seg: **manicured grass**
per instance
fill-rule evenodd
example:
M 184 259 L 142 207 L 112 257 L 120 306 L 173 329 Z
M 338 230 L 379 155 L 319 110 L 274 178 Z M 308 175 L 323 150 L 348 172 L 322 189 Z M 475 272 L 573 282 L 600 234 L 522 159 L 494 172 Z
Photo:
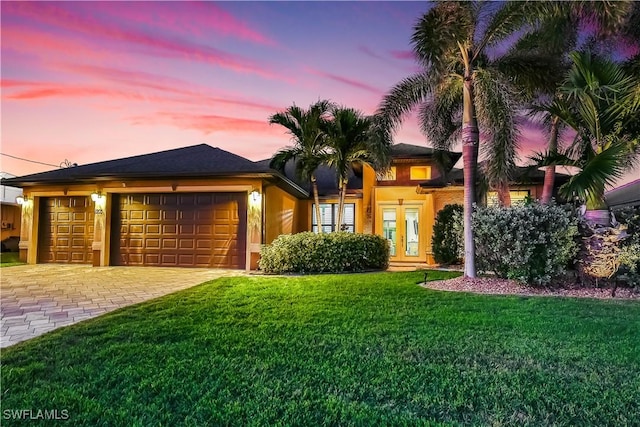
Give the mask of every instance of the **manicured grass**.
M 15 252 L 4 252 L 0 253 L 0 267 L 7 267 L 25 264 L 19 261 L 19 253 Z
M 456 425 L 634 425 L 640 418 L 640 306 L 637 302 L 582 300 L 563 298 L 485 296 L 431 291 L 415 285 L 423 276 L 421 272 L 289 277 L 257 277 L 225 278 L 143 304 L 123 309 L 3 350 L 2 355 L 2 409 L 55 409 L 68 411 L 68 425 Z

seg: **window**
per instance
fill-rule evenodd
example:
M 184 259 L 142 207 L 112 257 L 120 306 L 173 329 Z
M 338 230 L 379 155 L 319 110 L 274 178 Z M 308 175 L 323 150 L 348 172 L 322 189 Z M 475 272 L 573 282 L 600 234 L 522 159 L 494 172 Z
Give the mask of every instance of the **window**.
M 377 173 L 377 180 L 380 181 L 395 181 L 396 179 L 396 168 L 395 166 L 391 166 L 389 170 L 384 174 Z
M 322 204 L 321 202 L 320 207 L 323 232 L 328 232 L 337 231 L 335 230 L 337 219 L 338 207 L 338 203 L 326 204 Z M 355 204 L 351 203 L 345 203 L 344 207 L 343 224 L 343 231 L 351 232 L 355 232 Z M 312 206 L 312 232 L 318 232 L 318 226 L 316 218 L 316 215 L 315 202 Z
M 530 190 L 521 190 L 519 191 L 511 191 L 509 192 L 511 200 L 511 205 L 514 206 L 519 205 L 523 205 L 530 196 Z M 487 206 L 498 206 L 498 192 L 487 192 Z
M 410 179 L 413 180 L 426 180 L 431 179 L 431 167 L 429 166 L 412 166 L 410 169 Z

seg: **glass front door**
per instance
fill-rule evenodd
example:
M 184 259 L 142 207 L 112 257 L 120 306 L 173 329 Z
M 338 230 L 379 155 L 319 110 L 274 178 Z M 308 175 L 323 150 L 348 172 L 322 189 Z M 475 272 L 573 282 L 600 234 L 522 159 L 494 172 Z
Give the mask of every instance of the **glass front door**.
M 390 247 L 390 256 L 392 261 L 418 261 L 418 258 L 423 258 L 424 253 L 421 253 L 421 226 L 420 222 L 421 206 L 404 206 L 398 205 L 394 206 L 382 207 L 380 218 L 381 224 L 379 231 L 383 237 L 389 241 Z

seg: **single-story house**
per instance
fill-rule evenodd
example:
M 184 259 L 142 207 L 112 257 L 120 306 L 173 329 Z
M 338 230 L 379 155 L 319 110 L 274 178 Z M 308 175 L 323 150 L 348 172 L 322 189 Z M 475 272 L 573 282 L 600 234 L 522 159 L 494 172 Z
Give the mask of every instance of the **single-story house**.
M 95 265 L 214 267 L 244 269 L 256 269 L 261 245 L 273 241 L 278 235 L 318 229 L 309 183 L 301 182 L 294 174 L 294 164 L 289 164 L 282 173 L 270 168 L 268 160 L 255 162 L 218 148 L 201 144 L 166 151 L 71 167 L 3 180 L 3 184 L 22 188 L 24 192 L 20 247 L 21 259 L 29 263 L 78 263 Z M 392 262 L 433 263 L 431 240 L 435 215 L 447 204 L 463 202 L 462 172 L 453 168 L 442 176 L 434 162 L 434 152 L 431 148 L 397 143 L 392 150 L 392 163 L 388 174 L 379 177 L 369 166 L 353 169 L 346 197 L 345 230 L 378 234 L 390 240 Z M 335 173 L 325 166 L 317 172 L 323 230 L 334 231 L 338 199 Z M 514 187 L 513 199 L 526 195 L 535 199 L 540 196 L 543 175 L 539 172 L 525 183 Z M 453 165 L 460 157 L 460 153 L 447 153 Z
M 22 189 L 4 185 L 0 185 L 0 213 L 1 221 L 0 234 L 0 239 L 3 243 L 3 251 L 5 247 L 4 242 L 8 240 L 16 239 L 20 236 L 21 216 L 21 209 L 17 202 L 22 195 Z M 14 178 L 14 175 L 4 172 L 0 172 L 0 178 Z
M 605 194 L 605 200 L 609 208 L 614 210 L 617 209 L 621 209 L 627 207 L 640 207 L 640 178 L 608 191 Z

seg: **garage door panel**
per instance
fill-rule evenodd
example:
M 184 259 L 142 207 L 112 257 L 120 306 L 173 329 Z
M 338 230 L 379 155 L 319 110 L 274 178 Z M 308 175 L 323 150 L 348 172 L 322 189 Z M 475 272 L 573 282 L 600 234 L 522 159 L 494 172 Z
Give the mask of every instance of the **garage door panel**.
M 169 221 L 173 221 L 177 220 L 178 216 L 178 212 L 175 210 L 163 210 L 163 220 Z
M 112 236 L 112 242 L 120 241 L 120 245 L 112 255 L 112 260 L 128 265 L 141 264 L 148 265 L 244 268 L 246 241 L 246 193 L 186 193 L 182 194 L 136 195 L 114 195 L 114 208 L 122 227 L 113 227 L 114 232 L 121 230 L 120 236 Z M 138 251 L 143 251 L 142 261 L 138 256 L 133 258 L 127 255 Z M 133 226 L 138 232 L 142 226 L 143 233 L 134 235 L 137 240 L 131 238 Z
M 144 229 L 146 234 L 149 235 L 160 235 L 160 225 L 158 224 L 147 224 Z
M 162 234 L 165 236 L 176 235 L 177 233 L 177 229 L 178 229 L 176 224 L 166 224 L 168 225 L 163 224 L 162 227 Z
M 94 207 L 89 197 L 83 196 L 61 196 L 61 197 L 42 198 L 40 205 L 40 218 L 41 224 L 38 237 L 38 262 L 46 262 L 92 264 L 92 246 L 94 227 Z
M 167 249 L 176 249 L 178 246 L 177 239 L 165 238 L 163 238 L 162 241 L 162 248 Z
M 168 266 L 176 266 L 177 264 L 178 259 L 176 254 L 162 254 L 161 257 L 158 262 Z M 158 255 L 153 255 L 154 257 L 158 257 Z
M 148 210 L 150 211 L 146 211 L 146 220 L 149 221 L 153 221 L 160 220 L 161 216 L 161 214 L 160 210 Z
M 144 240 L 145 242 L 145 248 L 153 249 L 160 248 L 160 239 L 148 238 Z

